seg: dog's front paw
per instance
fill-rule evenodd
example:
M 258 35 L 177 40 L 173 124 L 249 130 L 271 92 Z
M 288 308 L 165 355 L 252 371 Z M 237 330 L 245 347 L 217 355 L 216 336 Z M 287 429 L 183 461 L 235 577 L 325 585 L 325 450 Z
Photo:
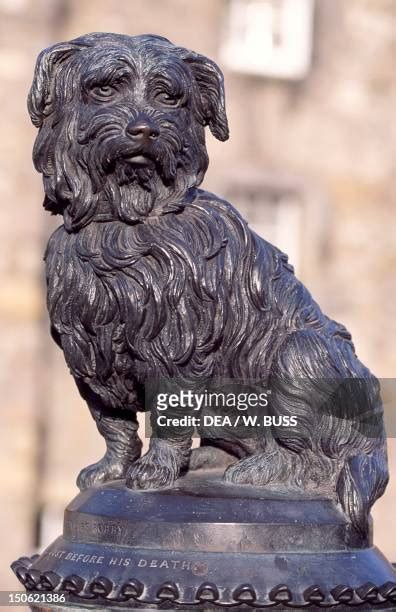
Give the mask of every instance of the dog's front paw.
M 131 466 L 129 467 L 126 478 L 126 487 L 133 489 L 156 489 L 171 486 L 178 477 L 180 473 L 180 466 L 174 450 L 170 448 L 164 452 L 164 446 L 162 446 L 159 453 L 158 449 L 152 448 L 142 457 Z
M 79 474 L 77 480 L 77 485 L 81 491 L 82 490 L 97 486 L 105 482 L 124 478 L 127 470 L 128 466 L 116 458 L 105 455 L 100 461 L 84 468 Z

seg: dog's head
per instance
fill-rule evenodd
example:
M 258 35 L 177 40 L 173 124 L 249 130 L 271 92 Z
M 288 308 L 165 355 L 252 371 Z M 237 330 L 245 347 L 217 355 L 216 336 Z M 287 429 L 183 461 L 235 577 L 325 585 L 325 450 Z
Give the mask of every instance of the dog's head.
M 36 168 L 43 176 L 45 195 L 44 205 L 50 212 L 63 214 L 67 230 L 77 230 L 97 217 L 118 219 L 133 224 L 149 215 L 178 209 L 188 189 L 199 185 L 207 168 L 204 128 L 208 126 L 216 138 L 225 141 L 228 137 L 222 73 L 214 62 L 200 55 L 174 45 L 163 37 L 147 35 L 131 37 L 124 35 L 95 33 L 45 49 L 38 58 L 32 87 L 29 95 L 28 106 L 32 121 L 39 129 L 33 153 Z

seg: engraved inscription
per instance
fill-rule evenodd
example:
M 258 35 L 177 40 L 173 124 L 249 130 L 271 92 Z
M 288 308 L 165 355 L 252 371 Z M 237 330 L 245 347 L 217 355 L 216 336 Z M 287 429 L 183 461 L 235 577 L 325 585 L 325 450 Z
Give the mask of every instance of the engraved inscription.
M 121 527 L 118 523 L 109 521 L 101 521 L 89 519 L 79 519 L 78 521 L 67 519 L 65 519 L 64 527 L 67 534 L 71 537 L 78 537 L 81 532 L 84 532 L 93 536 L 97 537 L 97 536 L 101 537 L 108 536 L 114 539 L 120 539 L 122 535 L 123 531 Z
M 59 559 L 73 563 L 97 565 L 103 565 L 109 567 L 130 567 L 150 569 L 160 569 L 177 570 L 191 572 L 195 575 L 200 576 L 206 575 L 208 571 L 208 565 L 204 562 L 195 562 L 183 559 L 156 558 L 150 557 L 136 557 L 136 558 L 112 555 L 112 556 L 86 554 L 77 552 L 73 550 L 56 550 L 45 553 L 48 557 Z
M 48 556 L 53 557 L 64 560 L 78 563 L 91 564 L 97 564 L 102 565 L 104 561 L 104 556 L 86 554 L 82 553 L 78 553 L 71 551 L 66 551 L 62 550 L 60 551 L 51 551 L 47 553 Z

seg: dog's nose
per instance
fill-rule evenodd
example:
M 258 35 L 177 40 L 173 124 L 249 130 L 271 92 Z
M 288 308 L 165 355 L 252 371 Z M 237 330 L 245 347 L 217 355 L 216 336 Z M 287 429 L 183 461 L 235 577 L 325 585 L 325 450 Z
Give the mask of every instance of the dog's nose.
M 151 139 L 155 139 L 159 134 L 159 130 L 154 126 L 148 122 L 144 121 L 140 121 L 136 122 L 132 122 L 127 125 L 126 131 L 130 136 L 137 140 L 147 141 Z

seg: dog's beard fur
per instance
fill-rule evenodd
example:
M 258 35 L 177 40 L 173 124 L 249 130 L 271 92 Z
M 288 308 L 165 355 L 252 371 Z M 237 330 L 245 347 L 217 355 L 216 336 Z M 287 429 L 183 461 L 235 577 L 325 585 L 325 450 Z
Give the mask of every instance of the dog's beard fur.
M 147 147 L 136 145 L 124 132 L 127 119 L 131 120 L 131 112 L 123 107 L 96 113 L 91 119 L 81 121 L 74 115 L 67 117 L 56 126 L 56 139 L 52 133 L 51 139 L 54 144 L 53 154 L 47 153 L 48 165 L 45 207 L 53 212 L 63 212 L 66 229 L 74 231 L 86 225 L 97 216 L 118 219 L 128 223 L 135 223 L 150 215 L 163 214 L 180 209 L 188 202 L 187 191 L 201 182 L 207 167 L 208 161 L 202 127 L 195 123 L 179 125 L 170 117 L 153 117 L 160 126 L 160 136 Z M 128 158 L 141 154 L 148 158 L 148 164 L 140 167 L 131 163 Z M 41 131 L 36 147 L 45 147 L 46 130 Z

